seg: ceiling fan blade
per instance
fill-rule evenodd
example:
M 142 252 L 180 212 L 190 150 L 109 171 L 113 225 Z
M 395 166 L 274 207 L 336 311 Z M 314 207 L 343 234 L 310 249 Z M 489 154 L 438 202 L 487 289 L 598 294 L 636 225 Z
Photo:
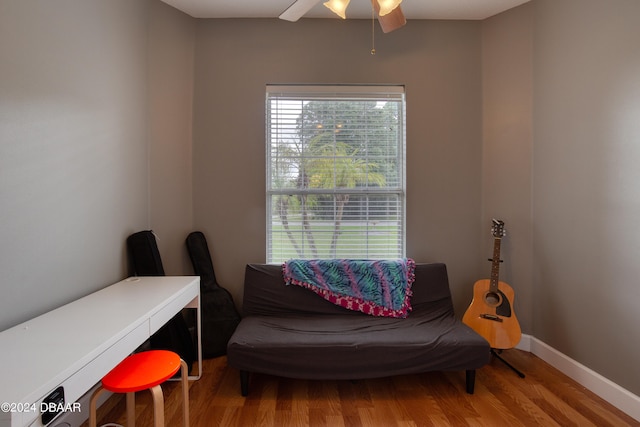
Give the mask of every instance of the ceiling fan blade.
M 406 19 L 401 9 L 401 6 L 396 7 L 393 11 L 388 14 L 384 16 L 379 16 L 380 7 L 377 0 L 371 0 L 373 6 L 375 9 L 377 15 L 378 13 L 378 20 L 382 29 L 383 33 L 388 33 L 402 27 L 406 24 Z
M 295 0 L 278 18 L 289 21 L 295 22 L 303 16 L 321 0 Z

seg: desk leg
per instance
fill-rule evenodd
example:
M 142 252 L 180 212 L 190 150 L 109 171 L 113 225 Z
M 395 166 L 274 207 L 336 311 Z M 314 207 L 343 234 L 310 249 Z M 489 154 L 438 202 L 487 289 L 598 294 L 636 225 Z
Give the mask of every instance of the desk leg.
M 185 308 L 192 308 L 196 309 L 196 319 L 197 341 L 198 370 L 198 375 L 189 375 L 188 380 L 197 380 L 201 378 L 202 374 L 202 344 L 201 333 L 202 335 L 201 326 L 201 312 L 200 293 L 198 296 L 191 301 Z

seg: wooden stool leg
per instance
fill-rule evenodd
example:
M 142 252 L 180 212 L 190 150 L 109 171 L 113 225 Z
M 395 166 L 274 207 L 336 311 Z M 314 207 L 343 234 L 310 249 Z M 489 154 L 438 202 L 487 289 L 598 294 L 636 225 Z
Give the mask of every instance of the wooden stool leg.
M 127 427 L 135 427 L 135 392 L 126 393 L 126 403 L 127 423 Z
M 188 367 L 185 361 L 181 359 L 181 376 L 182 380 L 183 404 L 183 427 L 189 427 L 190 420 L 189 411 L 189 395 L 188 372 Z
M 154 410 L 154 427 L 164 427 L 164 402 L 162 389 L 160 385 L 156 385 L 150 389 L 153 398 Z
M 97 427 L 97 402 L 99 395 L 103 393 L 105 390 L 101 385 L 93 394 L 90 400 L 89 427 Z

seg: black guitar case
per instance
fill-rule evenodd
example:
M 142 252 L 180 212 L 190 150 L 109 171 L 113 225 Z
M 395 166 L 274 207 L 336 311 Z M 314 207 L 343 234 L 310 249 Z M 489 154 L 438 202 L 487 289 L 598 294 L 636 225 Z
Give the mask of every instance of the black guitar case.
M 190 372 L 193 362 L 197 359 L 195 346 L 185 320 L 182 313 L 178 313 L 154 334 L 150 337 L 150 345 L 151 349 L 171 350 L 178 354 L 187 364 Z M 165 275 L 155 236 L 151 230 L 145 230 L 130 235 L 127 239 L 127 246 L 133 272 L 135 276 L 161 276 Z
M 202 232 L 196 231 L 189 234 L 186 240 L 187 248 L 193 265 L 194 273 L 200 277 L 201 283 L 201 322 L 203 358 L 211 358 L 221 356 L 226 354 L 227 343 L 240 321 L 241 317 L 235 305 L 231 294 L 217 283 L 211 258 L 206 239 Z

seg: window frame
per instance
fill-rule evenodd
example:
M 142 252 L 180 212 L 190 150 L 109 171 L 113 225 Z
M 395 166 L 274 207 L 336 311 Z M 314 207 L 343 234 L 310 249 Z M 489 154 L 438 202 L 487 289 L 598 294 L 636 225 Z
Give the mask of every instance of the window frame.
M 397 237 L 399 242 L 396 246 L 397 251 L 389 256 L 375 256 L 366 258 L 377 259 L 402 258 L 406 257 L 406 108 L 405 87 L 400 85 L 266 85 L 265 109 L 266 211 L 266 263 L 280 263 L 287 260 L 280 256 L 274 257 L 273 249 L 274 235 L 273 229 L 274 221 L 273 196 L 282 195 L 300 196 L 307 195 L 330 195 L 347 194 L 362 195 L 366 197 L 372 195 L 390 195 L 397 198 L 396 209 L 400 212 L 397 216 Z M 342 100 L 365 101 L 373 100 L 398 102 L 397 137 L 395 148 L 396 154 L 390 158 L 395 159 L 397 166 L 397 182 L 393 186 L 377 187 L 370 186 L 343 188 L 305 188 L 297 187 L 273 188 L 273 146 L 272 135 L 280 135 L 271 131 L 273 127 L 270 102 L 275 99 L 293 99 L 306 101 L 319 100 L 338 101 Z M 364 232 L 367 237 L 367 246 L 371 231 Z M 302 258 L 307 259 L 316 258 L 306 254 Z M 368 205 L 366 212 L 369 218 L 371 208 Z M 307 159 L 312 156 L 301 156 L 300 159 Z

